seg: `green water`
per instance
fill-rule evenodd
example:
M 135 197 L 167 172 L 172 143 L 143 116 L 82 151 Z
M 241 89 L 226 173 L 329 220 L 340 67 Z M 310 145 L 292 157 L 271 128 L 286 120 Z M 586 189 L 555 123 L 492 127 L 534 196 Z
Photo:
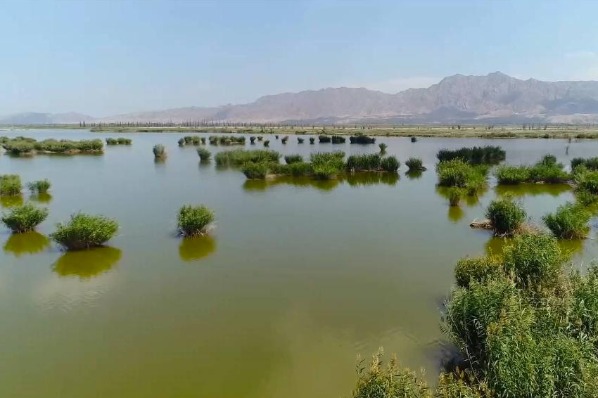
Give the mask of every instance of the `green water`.
M 327 182 L 303 180 L 249 181 L 238 171 L 201 164 L 193 147 L 179 148 L 176 143 L 183 134 L 130 134 L 134 145 L 109 147 L 103 156 L 39 156 L 31 158 L 0 157 L 0 173 L 19 173 L 25 182 L 45 178 L 53 182 L 49 197 L 31 198 L 50 209 L 50 217 L 35 232 L 15 237 L 0 229 L 0 397 L 86 398 L 111 396 L 132 398 L 173 397 L 339 397 L 349 395 L 353 385 L 356 355 L 370 356 L 380 346 L 397 354 L 403 364 L 415 368 L 426 367 L 429 378 L 434 379 L 445 346 L 439 327 L 439 310 L 451 287 L 453 265 L 461 256 L 500 251 L 503 241 L 492 239 L 488 232 L 469 229 L 469 221 L 482 217 L 488 202 L 503 192 L 492 185 L 482 197 L 452 209 L 435 185 L 434 158 L 438 149 L 477 145 L 501 145 L 507 150 L 507 163 L 530 163 L 550 152 L 567 164 L 572 157 L 589 157 L 598 152 L 598 142 L 572 142 L 557 140 L 515 140 L 509 141 L 432 139 L 384 138 L 389 150 L 403 162 L 410 156 L 422 157 L 429 170 L 418 176 L 405 176 L 403 167 L 399 178 L 368 175 Z M 77 210 L 117 218 L 121 226 L 118 237 L 110 241 L 110 247 L 80 253 L 63 253 L 46 238 L 55 225 Z M 218 220 L 211 236 L 186 240 L 175 237 L 176 211 L 185 203 L 203 203 L 214 209 Z M 573 197 L 568 187 L 533 186 L 513 189 L 535 221 Z M 349 153 L 378 151 L 377 145 L 298 144 L 293 136 L 285 146 L 271 136 L 271 148 L 287 154 L 341 149 Z M 1 132 L 5 135 L 63 138 L 116 137 L 120 134 L 32 130 Z M 595 240 L 567 244 L 579 261 L 587 262 L 598 254 Z M 167 146 L 168 158 L 163 162 L 153 162 L 152 147 L 159 142 Z M 25 191 L 22 198 L 0 201 L 3 208 L 30 199 Z M 213 151 L 230 149 L 209 147 Z

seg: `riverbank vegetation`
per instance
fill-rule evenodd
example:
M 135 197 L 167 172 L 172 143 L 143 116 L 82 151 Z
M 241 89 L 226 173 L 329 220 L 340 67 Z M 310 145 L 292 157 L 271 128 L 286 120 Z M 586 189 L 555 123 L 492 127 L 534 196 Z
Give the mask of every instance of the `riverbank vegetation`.
M 22 190 L 22 186 L 21 179 L 19 175 L 11 174 L 7 174 L 3 175 L 0 175 L 0 196 L 15 196 L 20 195 Z
M 434 389 L 426 385 L 421 376 L 398 366 L 396 360 L 392 360 L 386 365 L 381 354 L 375 355 L 369 367 L 361 363 L 358 367 L 358 379 L 352 396 L 356 398 L 377 397 L 437 397 L 452 398 L 565 397 L 590 398 L 598 395 L 598 353 L 594 347 L 598 338 L 598 268 L 592 266 L 585 275 L 577 271 L 566 272 L 564 268 L 566 257 L 553 237 L 543 234 L 525 234 L 515 238 L 505 249 L 503 255 L 463 260 L 458 263 L 455 272 L 457 283 L 446 303 L 442 318 L 442 330 L 460 352 L 453 360 L 458 366 L 446 367 L 440 373 L 438 386 Z
M 202 205 L 199 206 L 185 205 L 179 211 L 177 218 L 177 224 L 180 234 L 187 237 L 202 235 L 207 233 L 209 227 L 213 222 L 215 218 L 213 211 Z
M 14 233 L 22 233 L 32 231 L 48 217 L 48 209 L 37 207 L 30 203 L 27 203 L 21 206 L 14 207 L 7 213 L 2 215 L 0 221 Z
M 55 232 L 50 234 L 50 238 L 62 246 L 67 250 L 79 250 L 102 246 L 115 235 L 118 230 L 118 223 L 114 220 L 101 216 L 88 215 L 83 213 L 78 213 L 71 216 L 68 222 L 57 224 Z
M 15 156 L 33 156 L 37 154 L 62 154 L 66 155 L 83 154 L 99 154 L 103 152 L 103 142 L 99 139 L 73 141 L 75 140 L 61 140 L 49 139 L 38 141 L 32 138 L 22 137 L 16 137 L 11 139 L 3 138 L 0 144 L 8 154 Z

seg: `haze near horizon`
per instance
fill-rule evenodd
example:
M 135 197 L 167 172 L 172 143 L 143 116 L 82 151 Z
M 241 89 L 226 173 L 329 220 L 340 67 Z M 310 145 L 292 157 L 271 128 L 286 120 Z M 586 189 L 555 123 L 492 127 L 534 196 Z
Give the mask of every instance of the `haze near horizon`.
M 594 44 L 598 28 L 592 23 L 598 4 L 591 2 L 503 2 L 386 1 L 366 2 L 316 1 L 276 2 L 258 1 L 184 2 L 144 1 L 102 2 L 11 1 L 3 3 L 4 12 L 0 15 L 0 41 L 6 59 L 0 66 L 0 115 L 22 112 L 78 112 L 99 117 L 123 113 L 193 106 L 215 106 L 250 102 L 264 95 L 330 87 L 362 87 L 393 94 L 408 88 L 427 87 L 452 74 L 483 75 L 497 70 L 518 78 L 548 80 L 598 80 L 598 44 Z

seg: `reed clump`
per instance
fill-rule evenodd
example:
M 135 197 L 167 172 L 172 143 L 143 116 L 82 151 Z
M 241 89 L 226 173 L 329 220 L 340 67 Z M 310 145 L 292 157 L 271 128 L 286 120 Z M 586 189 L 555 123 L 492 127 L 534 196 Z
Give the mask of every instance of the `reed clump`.
M 71 216 L 69 222 L 57 224 L 56 229 L 49 237 L 68 250 L 79 250 L 102 246 L 115 235 L 118 230 L 118 224 L 116 221 L 103 216 L 95 216 L 82 213 L 78 213 Z
M 23 204 L 25 205 L 12 208 L 8 213 L 2 215 L 0 221 L 14 233 L 22 233 L 32 231 L 48 217 L 48 209 L 37 207 L 30 203 Z
M 177 218 L 177 223 L 180 234 L 187 237 L 192 236 L 196 236 L 206 234 L 210 225 L 214 222 L 215 218 L 214 211 L 203 205 L 196 206 L 190 205 L 184 205 L 179 211 Z

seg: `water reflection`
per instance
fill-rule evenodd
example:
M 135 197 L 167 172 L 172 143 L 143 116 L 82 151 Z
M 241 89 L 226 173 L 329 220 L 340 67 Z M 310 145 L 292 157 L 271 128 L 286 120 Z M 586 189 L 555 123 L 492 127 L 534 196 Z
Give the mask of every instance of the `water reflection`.
M 312 187 L 324 191 L 330 191 L 334 189 L 339 185 L 340 181 L 339 179 L 324 180 L 318 180 L 307 177 L 288 177 L 278 177 L 273 179 L 263 180 L 246 180 L 242 188 L 247 191 L 264 191 L 278 185 L 290 185 L 298 187 Z
M 449 206 L 448 209 L 448 218 L 451 222 L 456 223 L 460 221 L 465 216 L 465 212 L 463 210 L 460 206 Z
M 419 170 L 410 170 L 412 171 L 408 171 L 404 174 L 411 180 L 419 179 L 422 177 L 423 173 L 423 171 Z
M 361 172 L 359 173 L 350 173 L 342 177 L 340 181 L 346 181 L 348 185 L 353 187 L 362 186 L 368 186 L 372 185 L 383 184 L 393 186 L 399 181 L 400 177 L 398 173 L 389 173 L 385 172 L 381 173 L 377 172 Z
M 501 196 L 504 195 L 509 194 L 515 197 L 522 197 L 527 195 L 532 196 L 544 195 L 547 194 L 556 197 L 566 192 L 571 191 L 572 187 L 567 184 L 520 184 L 516 185 L 498 185 L 494 188 L 496 194 Z
M 502 255 L 506 246 L 508 246 L 512 238 L 491 237 L 486 243 L 485 246 L 485 253 L 488 255 Z M 574 256 L 582 252 L 584 245 L 585 240 L 573 240 L 559 239 L 558 242 L 559 246 L 564 254 L 569 258 Z
M 22 206 L 24 203 L 24 199 L 22 195 L 15 195 L 13 196 L 0 196 L 0 206 L 7 208 L 19 206 Z
M 4 252 L 9 253 L 17 257 L 26 254 L 33 254 L 41 252 L 49 246 L 50 241 L 46 236 L 34 231 L 30 232 L 15 234 L 11 234 L 5 243 L 3 247 Z
M 30 197 L 30 199 L 37 202 L 46 204 L 51 202 L 53 198 L 51 194 L 47 193 L 38 193 L 40 194 L 35 194 Z
M 209 235 L 205 235 L 203 236 L 183 238 L 179 246 L 179 256 L 184 261 L 192 261 L 199 260 L 208 256 L 216 251 L 216 239 Z
M 102 247 L 89 250 L 66 252 L 52 265 L 53 271 L 62 277 L 77 277 L 81 279 L 90 279 L 106 272 L 113 268 L 120 259 L 123 252 L 119 249 L 111 247 Z

